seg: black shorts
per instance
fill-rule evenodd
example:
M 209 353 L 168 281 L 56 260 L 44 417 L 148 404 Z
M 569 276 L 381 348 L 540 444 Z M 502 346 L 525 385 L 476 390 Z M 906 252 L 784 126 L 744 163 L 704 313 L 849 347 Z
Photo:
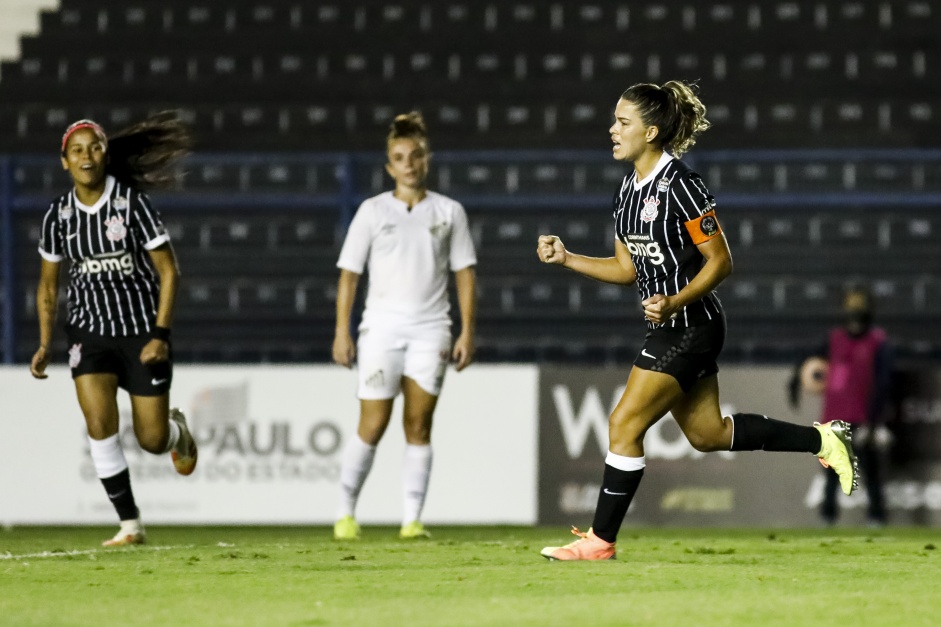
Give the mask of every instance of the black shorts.
M 118 337 L 108 337 L 95 334 L 70 325 L 66 330 L 69 346 L 69 363 L 73 378 L 87 374 L 110 373 L 118 376 L 118 385 L 134 396 L 161 396 L 169 392 L 172 379 L 172 347 L 168 361 L 150 365 L 142 364 L 140 360 L 141 349 L 152 339 L 149 335 Z
M 684 392 L 688 392 L 699 379 L 719 372 L 716 360 L 722 349 L 726 333 L 726 323 L 724 317 L 699 326 L 670 328 L 656 328 L 647 332 L 644 345 L 634 362 L 636 367 L 646 370 L 668 374 L 677 380 Z

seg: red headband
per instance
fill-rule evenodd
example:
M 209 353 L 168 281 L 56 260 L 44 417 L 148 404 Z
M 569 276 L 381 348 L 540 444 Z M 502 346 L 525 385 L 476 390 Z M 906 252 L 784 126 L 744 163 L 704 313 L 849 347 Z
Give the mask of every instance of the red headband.
M 71 124 L 66 130 L 62 138 L 61 150 L 64 154 L 69 137 L 76 131 L 85 128 L 92 129 L 106 145 L 107 141 L 107 137 L 102 127 L 94 121 L 86 119 L 82 119 Z

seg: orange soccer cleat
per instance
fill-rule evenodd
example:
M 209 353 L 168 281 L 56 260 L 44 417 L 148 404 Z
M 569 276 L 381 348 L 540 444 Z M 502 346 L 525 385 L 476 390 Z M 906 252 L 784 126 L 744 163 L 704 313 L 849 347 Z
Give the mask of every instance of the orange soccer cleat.
M 562 547 L 544 547 L 540 554 L 550 560 L 570 561 L 577 560 L 605 560 L 616 559 L 616 544 L 608 542 L 596 536 L 591 528 L 587 533 L 583 533 L 573 526 L 572 533 L 580 538 Z
M 177 407 L 170 410 L 170 419 L 178 424 L 180 431 L 180 436 L 176 444 L 171 451 L 171 458 L 178 474 L 185 475 L 190 475 L 196 468 L 198 452 L 196 443 L 191 433 L 188 428 L 184 414 Z

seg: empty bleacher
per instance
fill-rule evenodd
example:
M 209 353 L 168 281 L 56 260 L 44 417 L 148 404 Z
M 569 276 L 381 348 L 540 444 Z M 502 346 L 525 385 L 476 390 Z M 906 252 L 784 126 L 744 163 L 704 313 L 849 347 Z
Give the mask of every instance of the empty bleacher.
M 60 10 L 43 14 L 41 34 L 23 40 L 23 58 L 2 65 L 0 120 L 0 140 L 15 150 L 36 150 L 61 129 L 61 120 L 89 113 L 115 127 L 156 107 L 182 107 L 192 115 L 202 148 L 232 150 L 371 148 L 394 111 L 420 107 L 435 124 L 437 142 L 448 147 L 592 147 L 600 143 L 618 93 L 634 81 L 698 80 L 716 125 L 708 140 L 710 147 L 768 147 L 930 146 L 939 128 L 937 103 L 941 58 L 934 35 L 941 27 L 941 10 L 924 0 L 703 3 L 673 0 L 616 3 L 539 1 L 504 3 L 432 3 L 424 1 L 329 3 L 259 0 L 111 4 L 84 0 L 65 0 Z
M 720 219 L 733 252 L 736 273 L 718 290 L 731 322 L 726 358 L 787 360 L 816 341 L 834 319 L 838 293 L 851 280 L 872 284 L 883 322 L 909 358 L 940 354 L 941 263 L 936 252 L 941 195 L 940 8 L 928 0 L 618 1 L 433 2 L 420 0 L 303 3 L 295 0 L 248 0 L 103 3 L 99 0 L 63 0 L 59 10 L 43 13 L 41 33 L 23 40 L 22 57 L 0 67 L 0 153 L 16 155 L 9 171 L 15 191 L 15 289 L 0 292 L 19 329 L 35 325 L 36 231 L 43 206 L 69 184 L 53 152 L 64 127 L 75 118 L 92 117 L 112 131 L 159 110 L 173 107 L 194 130 L 198 146 L 180 189 L 154 196 L 173 237 L 184 275 L 175 328 L 177 358 L 184 361 L 297 361 L 330 359 L 337 256 L 346 223 L 359 200 L 390 188 L 380 152 L 392 116 L 414 107 L 425 113 L 435 152 L 429 186 L 466 204 L 479 256 L 479 356 L 486 360 L 564 360 L 620 362 L 631 360 L 644 335 L 635 289 L 596 283 L 535 262 L 535 237 L 552 231 L 579 253 L 609 255 L 613 241 L 610 197 L 626 170 L 605 155 L 611 112 L 621 90 L 639 81 L 698 80 L 713 126 L 687 158 L 718 198 Z M 30 332 L 16 334 L 15 359 L 26 361 L 34 348 Z

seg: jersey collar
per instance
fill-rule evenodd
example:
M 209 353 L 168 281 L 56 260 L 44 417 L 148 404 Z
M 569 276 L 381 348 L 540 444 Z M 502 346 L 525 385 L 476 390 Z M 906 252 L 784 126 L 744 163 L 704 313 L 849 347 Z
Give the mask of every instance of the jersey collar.
M 115 185 L 115 180 L 113 176 L 107 174 L 106 179 L 106 186 L 100 197 L 93 206 L 84 205 L 78 198 L 73 188 L 72 196 L 75 206 L 79 209 L 89 214 L 96 214 L 109 200 Z
M 635 180 L 633 185 L 635 190 L 639 190 L 646 185 L 651 182 L 668 163 L 675 158 L 664 150 L 655 168 L 643 180 L 639 181 Z
M 429 199 L 431 194 L 430 190 L 426 190 L 426 194 L 424 198 L 414 205 L 409 209 L 408 205 L 405 201 L 401 200 L 395 196 L 394 191 L 387 192 L 389 195 L 390 200 L 402 209 L 407 212 L 411 211 L 413 214 L 418 207 L 423 207 Z

